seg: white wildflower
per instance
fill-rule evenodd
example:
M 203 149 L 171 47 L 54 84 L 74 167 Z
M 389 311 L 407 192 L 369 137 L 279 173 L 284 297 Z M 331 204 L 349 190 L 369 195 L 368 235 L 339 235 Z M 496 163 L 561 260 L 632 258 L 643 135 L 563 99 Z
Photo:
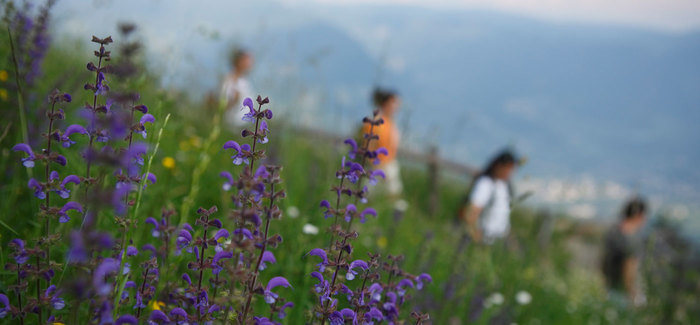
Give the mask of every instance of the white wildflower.
M 405 212 L 408 208 L 408 202 L 402 199 L 399 200 L 394 203 L 394 208 L 399 211 L 401 212 Z
M 304 225 L 302 230 L 304 234 L 314 235 L 318 234 L 319 230 L 319 228 L 311 224 L 308 223 Z
M 300 212 L 298 208 L 295 206 L 289 206 L 286 210 L 286 215 L 291 218 L 296 218 L 298 217 Z
M 505 300 L 503 295 L 499 292 L 495 292 L 488 296 L 485 301 L 484 304 L 487 308 L 495 305 L 499 305 L 503 304 L 504 300 Z
M 526 305 L 530 303 L 532 301 L 532 297 L 531 294 L 526 291 L 520 291 L 516 294 L 515 298 L 517 302 L 518 303 L 522 305 Z

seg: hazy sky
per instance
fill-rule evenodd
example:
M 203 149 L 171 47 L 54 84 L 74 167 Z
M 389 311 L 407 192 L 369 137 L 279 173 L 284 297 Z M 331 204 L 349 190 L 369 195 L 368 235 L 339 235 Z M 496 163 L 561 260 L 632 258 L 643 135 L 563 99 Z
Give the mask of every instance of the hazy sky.
M 435 8 L 490 9 L 518 14 L 555 21 L 571 21 L 607 23 L 640 26 L 656 29 L 680 31 L 700 28 L 700 0 L 282 0 L 289 4 L 311 3 L 316 2 L 327 4 L 402 4 Z

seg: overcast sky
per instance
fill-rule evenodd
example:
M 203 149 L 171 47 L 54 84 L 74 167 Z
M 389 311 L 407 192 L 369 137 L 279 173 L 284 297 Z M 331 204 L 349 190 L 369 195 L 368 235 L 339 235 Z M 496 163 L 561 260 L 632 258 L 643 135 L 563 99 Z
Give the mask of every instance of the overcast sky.
M 489 9 L 519 14 L 542 19 L 558 21 L 571 21 L 628 25 L 674 31 L 683 31 L 700 28 L 700 0 L 281 0 L 288 4 L 306 4 L 316 2 L 327 4 L 341 4 L 345 5 L 360 4 L 401 4 L 434 8 Z

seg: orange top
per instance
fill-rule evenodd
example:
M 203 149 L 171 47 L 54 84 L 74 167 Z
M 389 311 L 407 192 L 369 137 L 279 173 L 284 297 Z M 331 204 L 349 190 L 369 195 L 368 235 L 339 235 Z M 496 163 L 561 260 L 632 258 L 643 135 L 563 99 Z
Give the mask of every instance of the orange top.
M 373 150 L 383 147 L 387 149 L 388 155 L 379 155 L 381 165 L 394 161 L 397 153 L 400 140 L 400 134 L 392 119 L 386 117 L 382 117 L 384 120 L 384 124 L 373 127 L 372 132 L 380 138 L 371 142 L 370 149 Z M 363 134 L 369 133 L 371 125 L 363 124 Z

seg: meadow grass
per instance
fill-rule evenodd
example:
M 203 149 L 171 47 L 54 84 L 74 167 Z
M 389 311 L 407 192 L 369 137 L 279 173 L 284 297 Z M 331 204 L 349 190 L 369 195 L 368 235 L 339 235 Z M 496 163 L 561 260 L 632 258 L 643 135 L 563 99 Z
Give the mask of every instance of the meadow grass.
M 406 211 L 396 211 L 394 200 L 379 193 L 372 195 L 371 200 L 379 215 L 356 227 L 361 236 L 355 243 L 354 257 L 364 257 L 369 251 L 405 256 L 404 269 L 432 274 L 433 282 L 424 291 L 414 293 L 416 305 L 430 314 L 434 324 L 467 323 L 484 324 L 498 322 L 525 324 L 628 323 L 655 318 L 643 312 L 634 313 L 606 301 L 606 294 L 599 276 L 589 268 L 572 267 L 572 257 L 566 246 L 578 224 L 559 215 L 548 221 L 544 215 L 526 207 L 516 207 L 512 217 L 512 234 L 507 242 L 491 246 L 474 245 L 463 240 L 463 226 L 455 221 L 454 215 L 468 187 L 468 180 L 455 175 L 441 175 L 438 210 L 430 213 L 429 176 L 420 165 L 405 161 L 402 176 L 405 187 L 403 198 L 408 204 Z M 142 100 L 159 119 L 148 134 L 149 143 L 158 142 L 158 151 L 148 159 L 148 169 L 158 176 L 158 183 L 138 193 L 136 226 L 132 231 L 133 245 L 157 244 L 150 234 L 152 228 L 142 222 L 148 217 L 159 217 L 163 208 L 179 211 L 175 219 L 194 224 L 196 207 L 217 205 L 220 211 L 228 211 L 232 206 L 227 193 L 221 191 L 220 170 L 232 170 L 231 159 L 219 144 L 228 139 L 240 139 L 240 131 L 223 124 L 218 118 L 218 105 L 190 99 L 181 92 L 161 89 L 151 70 L 128 82 L 140 91 Z M 288 197 L 279 205 L 285 216 L 272 225 L 272 230 L 282 235 L 285 242 L 274 251 L 278 261 L 262 277 L 281 273 L 295 286 L 285 296 L 296 305 L 283 322 L 290 324 L 301 324 L 310 320 L 315 297 L 311 290 L 313 281 L 309 276 L 315 262 L 304 255 L 312 249 L 327 245 L 326 232 L 332 221 L 324 219 L 318 202 L 329 195 L 329 189 L 336 181 L 333 176 L 346 148 L 327 139 L 305 137 L 302 132 L 284 122 L 285 110 L 294 110 L 273 100 L 272 107 L 282 112 L 281 117 L 271 122 L 271 144 L 267 148 L 269 159 L 284 166 L 281 176 Z M 8 149 L 22 136 L 13 115 L 9 114 L 1 122 L 11 124 L 12 133 L 1 141 L 0 164 L 3 171 L 0 188 L 2 218 L 0 262 L 9 261 L 7 243 L 14 237 L 31 238 L 39 235 L 41 226 L 35 217 L 40 207 L 25 184 L 28 179 L 15 154 Z M 89 73 L 73 73 L 82 69 L 85 58 L 64 47 L 54 47 L 49 52 L 43 76 L 34 90 L 37 95 L 56 87 L 75 94 L 74 103 L 88 101 L 91 97 L 78 90 Z M 176 277 L 187 268 L 184 256 L 176 256 L 169 262 L 172 268 L 164 276 Z M 74 151 L 67 154 L 68 164 L 66 173 L 81 173 L 80 156 Z M 39 124 L 41 100 L 33 99 L 28 107 L 30 123 Z M 79 218 L 73 218 L 70 222 L 58 225 L 54 231 L 65 233 L 81 224 Z M 112 218 L 101 217 L 95 227 L 102 229 L 118 229 Z M 3 270 L 0 291 L 6 293 L 14 275 Z M 54 256 L 65 256 L 69 247 L 66 241 L 52 248 Z M 307 234 L 302 230 L 307 223 L 320 228 L 320 234 Z M 1 102 L 4 112 L 14 110 L 12 100 Z M 544 222 L 553 222 L 551 233 L 544 230 Z M 77 145 L 82 146 L 87 139 L 80 139 Z M 254 304 L 263 305 L 262 299 Z

